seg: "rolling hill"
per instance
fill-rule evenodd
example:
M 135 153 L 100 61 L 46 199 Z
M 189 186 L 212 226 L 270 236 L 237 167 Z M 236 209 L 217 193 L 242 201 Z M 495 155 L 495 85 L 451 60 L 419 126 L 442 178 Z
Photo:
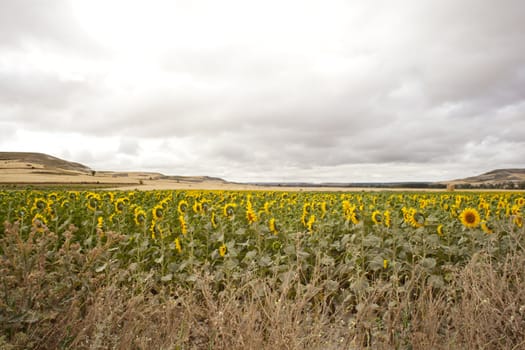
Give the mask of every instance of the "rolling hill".
M 154 172 L 143 172 L 135 171 L 129 172 L 107 171 L 96 171 L 82 164 L 65 160 L 42 153 L 20 152 L 0 152 L 0 184 L 13 186 L 24 185 L 92 185 L 109 187 L 114 186 L 120 188 L 142 188 L 146 189 L 170 187 L 179 188 L 195 188 L 205 186 L 216 187 L 227 182 L 221 179 L 204 176 L 167 176 L 163 174 Z
M 90 174 L 92 170 L 88 167 L 82 164 L 68 161 L 42 153 L 20 152 L 0 152 L 0 170 L 28 170 L 33 173 L 43 173 L 50 172 L 56 174 Z
M 295 189 L 324 190 L 346 190 L 367 188 L 384 189 L 416 189 L 443 188 L 447 185 L 453 185 L 457 188 L 504 188 L 508 189 L 525 188 L 525 169 L 497 169 L 475 176 L 450 181 L 405 183 L 325 183 L 321 184 L 303 183 L 231 183 L 219 178 L 214 178 L 206 176 L 169 176 L 154 172 L 136 172 L 96 171 L 82 164 L 65 160 L 42 153 L 18 152 L 0 152 L 0 185 L 20 186 L 31 185 L 93 185 L 126 189 L 140 188 L 145 190 L 152 189 L 272 189 L 282 189 L 291 190 Z
M 525 188 L 525 169 L 521 168 L 516 168 L 512 169 L 497 169 L 475 176 L 443 182 L 447 184 L 452 184 L 459 188 L 464 187 L 499 188 L 509 189 L 516 188 Z

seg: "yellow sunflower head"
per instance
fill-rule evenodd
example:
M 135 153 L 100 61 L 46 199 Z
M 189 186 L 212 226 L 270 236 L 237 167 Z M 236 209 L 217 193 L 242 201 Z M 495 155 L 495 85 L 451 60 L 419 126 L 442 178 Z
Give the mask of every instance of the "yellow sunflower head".
M 475 228 L 479 226 L 481 220 L 479 212 L 476 209 L 469 207 L 463 210 L 460 214 L 459 218 L 461 222 L 465 227 L 470 228 Z
M 179 220 L 182 234 L 185 235 L 188 233 L 188 228 L 187 224 L 183 215 L 179 215 Z
M 383 222 L 383 218 L 380 211 L 379 210 L 375 210 L 372 214 L 371 217 L 374 224 L 378 225 L 382 223 Z
M 407 223 L 411 226 L 415 228 L 419 228 L 424 226 L 426 221 L 424 214 L 418 211 L 414 208 L 409 208 L 404 214 L 404 218 Z
M 125 208 L 126 198 L 119 198 L 115 203 L 115 211 L 119 213 L 121 213 L 123 212 Z
M 34 201 L 34 203 L 32 209 L 31 208 L 32 213 L 38 212 L 42 212 L 43 210 L 47 208 L 48 204 L 45 198 L 36 198 Z
M 257 221 L 258 219 L 256 214 L 252 208 L 250 205 L 246 211 L 246 215 L 247 221 L 251 224 Z
M 520 228 L 523 226 L 523 219 L 521 215 L 516 215 L 513 220 L 514 224 Z
M 146 219 L 146 213 L 142 208 L 138 207 L 136 207 L 134 211 L 134 220 L 136 224 L 136 225 L 140 226 L 144 224 Z
M 311 214 L 306 224 L 306 226 L 309 232 L 312 233 L 315 227 L 314 225 L 316 220 L 316 219 L 315 215 Z
M 212 212 L 210 221 L 211 221 L 212 228 L 216 228 L 218 227 L 218 223 L 217 218 L 215 212 Z
M 157 204 L 152 210 L 153 218 L 156 220 L 158 220 L 162 218 L 164 214 L 164 206 L 163 208 L 162 204 Z
M 279 234 L 278 233 L 277 225 L 275 221 L 275 218 L 272 217 L 269 221 L 268 225 L 269 227 L 270 232 L 274 234 L 275 235 Z
M 89 196 L 88 194 L 87 203 L 88 208 L 94 211 L 99 207 L 101 200 L 101 199 L 100 195 L 93 193 L 92 192 Z
M 227 246 L 224 244 L 222 244 L 219 248 L 219 254 L 222 258 L 223 257 L 226 255 L 227 251 Z
M 391 224 L 391 214 L 389 210 L 386 210 L 383 215 L 384 215 L 384 223 L 385 227 L 390 228 Z
M 192 208 L 194 213 L 197 214 L 202 214 L 203 212 L 203 208 L 201 203 L 197 201 L 196 200 Z
M 481 227 L 484 232 L 488 234 L 492 234 L 493 233 L 493 229 L 492 228 L 488 223 L 486 220 L 482 220 L 484 221 L 481 221 Z
M 233 218 L 233 217 L 235 214 L 234 208 L 236 207 L 236 204 L 232 203 L 228 203 L 230 204 L 226 204 L 223 209 L 224 216 L 228 217 L 229 218 Z
M 175 248 L 178 253 L 181 253 L 182 252 L 182 248 L 181 243 L 179 238 L 177 237 L 174 242 L 175 244 Z
M 39 213 L 36 213 L 32 220 L 32 225 L 36 230 L 38 232 L 42 232 L 44 231 L 46 227 L 47 221 L 44 216 Z
M 188 202 L 185 200 L 180 200 L 178 204 L 178 212 L 182 215 L 184 215 L 187 210 L 188 206 Z

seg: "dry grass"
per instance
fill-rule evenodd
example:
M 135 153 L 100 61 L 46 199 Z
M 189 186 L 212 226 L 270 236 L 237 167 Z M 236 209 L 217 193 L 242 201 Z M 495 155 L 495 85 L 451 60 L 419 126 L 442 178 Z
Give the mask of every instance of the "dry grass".
M 218 285 L 206 270 L 198 271 L 199 279 L 190 287 L 160 282 L 157 273 L 119 265 L 113 254 L 121 235 L 108 233 L 108 241 L 85 251 L 71 241 L 74 228 L 62 235 L 32 233 L 22 238 L 16 225 L 7 225 L 1 241 L 2 256 L 0 262 L 0 348 L 5 349 L 365 349 L 525 349 L 525 254 L 520 244 L 502 261 L 495 261 L 488 252 L 481 251 L 465 266 L 451 269 L 451 282 L 439 290 L 430 286 L 422 273 L 415 268 L 410 278 L 402 283 L 393 276 L 388 280 L 370 280 L 368 287 L 356 290 L 348 300 L 337 300 L 337 290 L 326 286 L 338 280 L 337 269 L 328 275 L 316 267 L 306 283 L 300 267 L 292 266 L 284 275 L 265 277 L 245 275 L 240 282 Z M 110 264 L 103 272 L 98 267 L 104 264 Z

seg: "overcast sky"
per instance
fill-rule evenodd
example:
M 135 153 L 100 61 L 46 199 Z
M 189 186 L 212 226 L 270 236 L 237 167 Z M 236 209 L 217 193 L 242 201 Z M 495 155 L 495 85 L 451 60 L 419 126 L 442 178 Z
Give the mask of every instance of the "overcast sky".
M 525 166 L 525 0 L 516 0 L 286 1 L 206 0 L 1 0 L 0 21 L 0 151 L 31 151 L 42 152 L 88 165 L 95 170 L 150 170 L 172 175 L 210 175 L 236 181 L 332 181 L 336 182 L 442 180 L 464 177 L 499 168 Z

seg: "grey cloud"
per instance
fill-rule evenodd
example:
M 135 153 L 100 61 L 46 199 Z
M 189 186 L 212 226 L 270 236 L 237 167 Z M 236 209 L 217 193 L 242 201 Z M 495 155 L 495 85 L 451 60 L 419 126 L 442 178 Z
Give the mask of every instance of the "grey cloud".
M 0 103 L 13 106 L 22 106 L 30 108 L 37 108 L 59 110 L 71 108 L 71 103 L 73 99 L 84 98 L 91 96 L 95 93 L 94 87 L 80 81 L 65 80 L 53 74 L 30 71 L 22 72 L 2 70 L 0 65 Z
M 446 1 L 432 3 L 409 1 L 393 4 L 386 1 L 375 2 L 379 6 L 358 5 L 345 7 L 349 20 L 339 25 L 348 32 L 334 32 L 334 37 L 311 38 L 311 48 L 294 47 L 294 40 L 308 42 L 308 38 L 292 31 L 282 47 L 272 47 L 263 31 L 252 38 L 232 39 L 207 47 L 168 47 L 155 58 L 163 81 L 157 85 L 134 81 L 131 69 L 129 84 L 105 84 L 106 79 L 117 79 L 110 71 L 82 82 L 62 81 L 55 75 L 36 71 L 18 72 L 5 65 L 0 72 L 0 108 L 11 107 L 8 119 L 16 115 L 18 125 L 28 129 L 54 128 L 66 132 L 74 131 L 93 136 L 111 136 L 117 132 L 122 139 L 117 150 L 122 156 L 141 156 L 143 140 L 184 140 L 192 149 L 159 151 L 158 158 L 136 162 L 146 167 L 174 167 L 189 172 L 194 169 L 216 175 L 245 171 L 250 177 L 281 168 L 285 171 L 312 175 L 317 168 L 341 177 L 355 163 L 370 172 L 383 171 L 382 164 L 410 171 L 412 166 L 431 167 L 437 164 L 451 168 L 456 163 L 474 169 L 505 164 L 516 166 L 522 164 L 520 153 L 524 140 L 525 42 L 522 37 L 525 27 L 522 17 L 525 5 L 522 1 L 511 0 L 501 4 L 484 0 Z M 83 45 L 91 45 L 71 20 L 67 7 L 59 2 L 43 10 L 42 4 L 25 1 L 8 3 L 7 12 L 20 15 L 20 22 L 9 21 L 4 10 L 0 16 L 0 46 L 20 44 L 28 41 L 61 47 L 65 51 L 73 38 Z M 86 155 L 79 154 L 80 160 L 95 160 Z M 338 44 L 323 46 L 323 40 Z M 173 158 L 160 152 L 179 154 Z
M 140 147 L 139 142 L 135 139 L 124 138 L 120 140 L 120 143 L 117 152 L 120 153 L 133 156 L 133 155 L 137 155 L 140 149 Z
M 59 50 L 59 52 L 75 52 L 79 54 L 87 54 L 101 57 L 107 55 L 106 51 L 90 39 L 76 23 L 70 5 L 70 1 L 58 0 L 47 2 L 36 0 L 4 0 L 2 4 L 2 11 L 0 11 L 0 49 L 15 49 L 22 50 L 37 47 L 44 49 Z

